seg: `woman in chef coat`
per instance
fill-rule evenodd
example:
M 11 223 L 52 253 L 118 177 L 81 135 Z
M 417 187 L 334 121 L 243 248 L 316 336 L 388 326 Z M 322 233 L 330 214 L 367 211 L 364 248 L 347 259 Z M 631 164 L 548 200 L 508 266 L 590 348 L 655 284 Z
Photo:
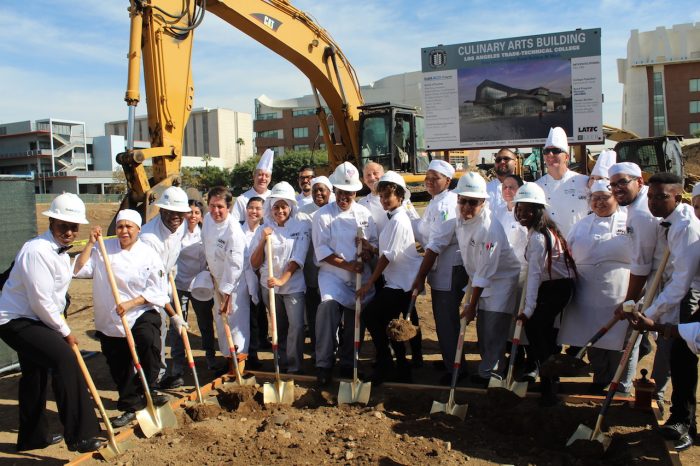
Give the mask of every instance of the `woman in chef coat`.
M 592 184 L 590 202 L 592 213 L 575 224 L 568 237 L 568 243 L 578 271 L 575 296 L 564 312 L 559 333 L 559 344 L 583 347 L 591 337 L 610 320 L 618 303 L 624 300 L 628 286 L 631 255 L 626 226 L 627 215 L 625 209 L 620 209 L 611 192 L 608 181 L 596 181 Z M 620 359 L 628 325 L 627 321 L 619 322 L 604 335 L 587 353 L 593 369 L 593 389 L 598 392 L 611 382 Z
M 216 324 L 219 347 L 222 354 L 227 357 L 229 373 L 234 374 L 233 361 L 230 357 L 230 351 L 222 319 L 227 319 L 237 351 L 240 371 L 244 372 L 248 351 L 250 327 L 249 310 L 250 301 L 246 278 L 244 272 L 245 236 L 238 221 L 234 220 L 229 211 L 232 204 L 232 195 L 226 187 L 214 187 L 207 194 L 208 212 L 204 218 L 202 230 L 202 238 L 208 267 L 214 282 L 214 316 Z
M 290 184 L 283 181 L 274 186 L 270 195 L 264 206 L 264 225 L 257 230 L 251 242 L 250 264 L 254 269 L 260 269 L 260 284 L 263 289 L 262 297 L 265 304 L 270 310 L 269 289 L 274 288 L 275 307 L 278 326 L 281 369 L 291 374 L 300 374 L 303 360 L 305 293 L 306 287 L 302 269 L 306 258 L 310 240 L 310 227 L 308 221 L 297 214 L 296 194 Z M 269 259 L 266 252 L 266 245 L 268 236 L 271 241 L 273 271 L 270 279 L 268 265 Z
M 520 224 L 515 218 L 515 206 L 514 197 L 520 187 L 524 184 L 522 179 L 518 175 L 510 174 L 505 177 L 501 185 L 501 194 L 504 202 L 499 203 L 492 211 L 494 216 L 501 224 L 506 234 L 508 241 L 521 265 L 522 274 L 521 281 L 524 277 L 526 268 L 525 253 L 525 248 L 527 244 L 527 229 Z

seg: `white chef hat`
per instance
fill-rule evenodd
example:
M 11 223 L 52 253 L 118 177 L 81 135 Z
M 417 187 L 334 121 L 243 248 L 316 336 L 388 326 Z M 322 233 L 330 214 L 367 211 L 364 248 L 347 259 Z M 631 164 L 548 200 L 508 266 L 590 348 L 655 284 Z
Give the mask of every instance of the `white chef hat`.
M 692 197 L 694 197 L 700 195 L 700 182 L 699 182 L 695 184 L 692 190 Z
M 556 148 L 560 149 L 568 154 L 569 152 L 569 147 L 568 143 L 567 136 L 563 128 L 559 127 L 550 128 L 550 130 L 545 144 L 545 148 Z
M 599 155 L 597 159 L 596 163 L 591 173 L 592 176 L 596 176 L 606 178 L 608 178 L 608 172 L 610 167 L 616 163 L 616 152 L 613 150 L 603 150 Z
M 262 155 L 260 160 L 255 168 L 267 172 L 272 173 L 274 157 L 274 152 L 270 149 L 266 149 Z
M 454 176 L 455 170 L 453 166 L 447 162 L 443 160 L 437 159 L 433 159 L 428 166 L 428 170 L 433 170 L 451 179 Z
M 142 224 L 142 220 L 140 215 L 137 211 L 130 209 L 126 209 L 119 211 L 115 223 L 118 223 L 120 221 L 125 220 L 133 223 L 140 229 Z
M 604 192 L 611 193 L 609 182 L 608 180 L 595 180 L 591 186 L 590 191 L 592 193 L 600 192 Z
M 311 184 L 312 188 L 315 184 L 322 184 L 326 186 L 330 191 L 333 191 L 333 186 L 328 178 L 328 177 L 322 175 L 317 177 L 316 177 L 311 180 Z
M 608 173 L 610 179 L 613 175 L 621 174 L 626 174 L 638 178 L 642 177 L 642 173 L 640 168 L 637 164 L 630 162 L 619 162 L 621 163 L 616 163 L 609 168 Z

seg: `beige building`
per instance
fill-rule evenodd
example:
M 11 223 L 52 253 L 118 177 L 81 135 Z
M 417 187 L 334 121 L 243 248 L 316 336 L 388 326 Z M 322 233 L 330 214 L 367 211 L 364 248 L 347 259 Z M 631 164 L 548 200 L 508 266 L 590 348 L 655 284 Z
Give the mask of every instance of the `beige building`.
M 199 108 L 192 111 L 185 129 L 182 164 L 183 167 L 192 167 L 205 166 L 206 162 L 204 156 L 209 155 L 208 165 L 231 169 L 236 165 L 252 157 L 254 151 L 252 138 L 253 130 L 252 114 L 220 108 L 211 109 L 207 108 Z M 134 132 L 134 140 L 149 142 L 147 116 L 136 117 Z M 122 120 L 105 123 L 105 134 L 126 136 L 127 120 Z

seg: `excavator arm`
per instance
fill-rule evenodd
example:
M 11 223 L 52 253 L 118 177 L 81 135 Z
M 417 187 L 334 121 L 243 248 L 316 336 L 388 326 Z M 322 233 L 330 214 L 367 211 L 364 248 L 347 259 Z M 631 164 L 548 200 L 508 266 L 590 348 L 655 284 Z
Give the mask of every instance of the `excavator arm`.
M 160 191 L 178 182 L 183 146 L 184 130 L 193 105 L 194 89 L 192 78 L 191 59 L 194 32 L 201 22 L 206 11 L 214 14 L 295 65 L 308 78 L 317 101 L 317 112 L 328 152 L 329 163 L 332 168 L 346 160 L 357 160 L 359 153 L 358 131 L 359 109 L 363 102 L 355 72 L 338 46 L 324 29 L 319 26 L 306 14 L 284 0 L 131 0 L 129 10 L 131 22 L 128 81 L 125 99 L 129 109 L 126 152 L 118 156 L 117 160 L 123 166 L 129 190 L 124 207 L 139 208 L 144 216 L 150 218 L 148 208 Z M 151 148 L 134 150 L 133 131 L 135 108 L 140 101 L 139 87 L 141 56 L 143 63 Z M 324 108 L 319 101 L 320 94 L 334 118 L 335 131 L 341 138 L 337 142 L 330 133 Z M 153 172 L 152 179 L 148 178 L 142 162 L 152 159 Z

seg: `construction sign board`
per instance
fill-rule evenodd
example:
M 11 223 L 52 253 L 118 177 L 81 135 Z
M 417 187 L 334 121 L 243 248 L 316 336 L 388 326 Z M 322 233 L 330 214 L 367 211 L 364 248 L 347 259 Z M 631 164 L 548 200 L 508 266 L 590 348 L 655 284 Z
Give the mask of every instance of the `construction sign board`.
M 570 144 L 599 143 L 603 141 L 601 63 L 601 29 L 588 29 L 546 34 L 424 48 L 421 50 L 426 144 L 429 150 L 466 149 L 544 145 L 550 127 L 559 126 L 565 129 Z

